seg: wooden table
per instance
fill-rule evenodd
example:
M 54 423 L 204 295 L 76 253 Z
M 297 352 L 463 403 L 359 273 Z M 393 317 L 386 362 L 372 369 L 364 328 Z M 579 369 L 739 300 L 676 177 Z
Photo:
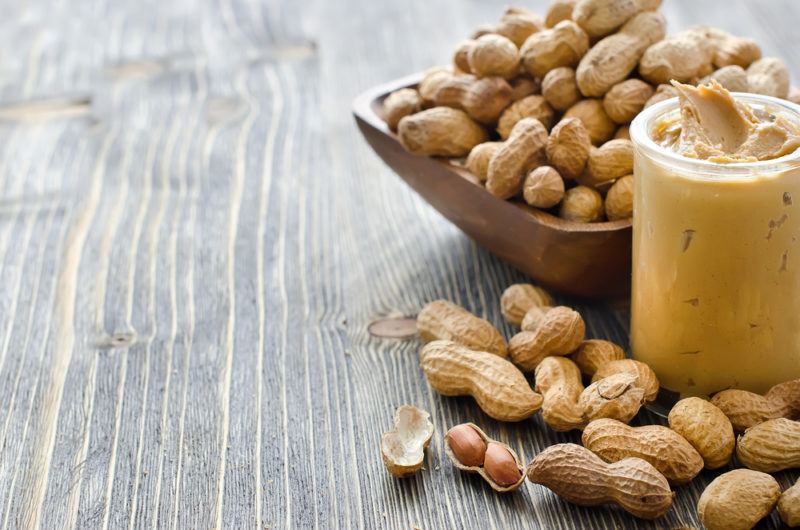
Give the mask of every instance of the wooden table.
M 386 315 L 414 315 L 424 302 L 443 296 L 500 323 L 498 297 L 504 286 L 524 278 L 470 242 L 404 186 L 369 150 L 350 117 L 350 101 L 362 89 L 448 60 L 452 46 L 475 26 L 498 17 L 506 0 L 317 1 L 241 0 L 170 1 L 4 0 L 0 30 L 0 528 L 174 528 L 317 527 L 374 528 L 666 528 L 696 524 L 695 501 L 713 473 L 680 490 L 669 516 L 653 524 L 640 523 L 614 508 L 587 509 L 570 506 L 538 485 L 527 484 L 515 495 L 497 496 L 477 477 L 457 473 L 443 455 L 442 434 L 448 426 L 472 419 L 512 446 L 526 461 L 549 444 L 578 440 L 578 434 L 553 434 L 537 418 L 520 424 L 499 424 L 486 418 L 469 399 L 445 399 L 431 392 L 418 366 L 419 342 L 371 339 L 367 324 Z M 800 4 L 794 0 L 667 0 L 665 8 L 672 29 L 705 22 L 757 38 L 767 51 L 800 66 Z M 416 404 L 431 411 L 436 430 L 423 473 L 396 481 L 382 467 L 378 444 L 398 404 Z M 592 336 L 626 341 L 627 316 L 604 307 L 579 304 Z M 778 477 L 785 488 L 798 475 L 786 472 Z

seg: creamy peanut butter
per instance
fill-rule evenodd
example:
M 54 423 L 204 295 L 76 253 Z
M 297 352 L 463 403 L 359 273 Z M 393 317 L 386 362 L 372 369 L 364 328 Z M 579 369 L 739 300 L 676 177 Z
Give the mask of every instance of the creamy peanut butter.
M 732 386 L 762 393 L 775 383 L 800 377 L 800 149 L 800 113 L 796 107 L 758 96 L 734 97 L 716 84 L 699 88 L 676 84 L 681 100 L 642 114 L 631 128 L 635 149 L 634 246 L 631 339 L 634 356 L 653 366 L 664 388 L 682 395 L 707 395 Z

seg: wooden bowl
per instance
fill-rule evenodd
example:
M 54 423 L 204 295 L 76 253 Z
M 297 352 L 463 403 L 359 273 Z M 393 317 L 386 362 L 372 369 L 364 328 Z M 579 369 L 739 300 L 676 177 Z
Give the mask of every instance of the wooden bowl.
M 564 220 L 549 213 L 532 208 L 523 202 L 501 200 L 488 193 L 475 177 L 452 161 L 410 154 L 402 146 L 380 117 L 383 99 L 397 89 L 416 85 L 423 74 L 416 74 L 369 90 L 357 97 L 353 106 L 353 114 L 362 133 L 375 152 L 401 177 L 433 207 L 481 245 L 500 258 L 531 277 L 539 284 L 560 293 L 587 298 L 617 298 L 629 294 L 631 263 L 631 220 L 585 224 Z

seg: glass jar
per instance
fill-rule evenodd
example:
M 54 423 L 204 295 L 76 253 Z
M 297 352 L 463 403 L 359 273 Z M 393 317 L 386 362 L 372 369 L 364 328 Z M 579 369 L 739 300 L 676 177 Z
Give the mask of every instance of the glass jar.
M 800 150 L 777 160 L 749 163 L 723 164 L 688 158 L 656 144 L 651 136 L 654 127 L 680 115 L 677 97 L 644 110 L 631 125 L 631 136 L 635 149 L 635 173 L 631 323 L 631 343 L 634 357 L 652 366 L 670 400 L 692 395 L 706 396 L 726 388 L 740 388 L 760 393 L 777 383 L 800 377 Z M 735 98 L 751 105 L 756 111 L 782 114 L 800 124 L 800 107 L 784 100 L 749 94 L 734 94 Z

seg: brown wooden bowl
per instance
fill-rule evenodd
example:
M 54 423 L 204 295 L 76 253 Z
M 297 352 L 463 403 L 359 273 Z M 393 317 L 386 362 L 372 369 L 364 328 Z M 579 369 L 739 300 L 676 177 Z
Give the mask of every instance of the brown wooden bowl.
M 569 221 L 530 207 L 522 201 L 501 200 L 488 193 L 475 177 L 452 161 L 410 154 L 402 146 L 380 117 L 383 99 L 397 89 L 416 85 L 423 74 L 416 74 L 369 90 L 356 98 L 353 105 L 353 114 L 362 133 L 375 152 L 422 197 L 447 218 L 486 249 L 531 277 L 538 283 L 560 293 L 589 298 L 614 298 L 626 295 L 630 288 L 631 254 L 631 220 L 585 224 Z

